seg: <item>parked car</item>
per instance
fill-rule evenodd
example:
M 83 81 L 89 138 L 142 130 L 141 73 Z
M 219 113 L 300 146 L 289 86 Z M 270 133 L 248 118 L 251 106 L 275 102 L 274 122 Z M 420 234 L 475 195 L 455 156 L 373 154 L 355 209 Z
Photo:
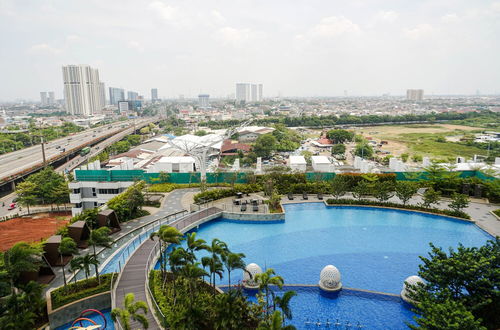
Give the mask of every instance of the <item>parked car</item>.
M 17 204 L 15 203 L 11 203 L 8 208 L 8 210 L 12 210 L 16 208 Z

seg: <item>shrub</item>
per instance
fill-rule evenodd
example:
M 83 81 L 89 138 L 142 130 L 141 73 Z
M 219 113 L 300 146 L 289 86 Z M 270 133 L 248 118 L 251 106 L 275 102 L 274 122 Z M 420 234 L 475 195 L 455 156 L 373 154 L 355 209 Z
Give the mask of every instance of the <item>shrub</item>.
M 383 202 L 367 200 L 363 199 L 359 200 L 347 199 L 329 199 L 326 201 L 328 205 L 354 205 L 379 206 L 393 208 L 398 208 L 403 209 L 420 211 L 438 214 L 450 216 L 469 220 L 470 216 L 466 213 L 461 211 L 456 211 L 443 209 L 429 208 L 417 205 L 405 205 L 397 203 L 389 202 Z
M 366 174 L 360 173 L 344 173 L 336 175 L 342 177 L 345 181 L 348 187 L 348 190 L 352 190 L 359 182 L 365 179 Z M 394 183 L 396 182 L 396 174 L 392 173 L 384 173 L 380 174 L 369 174 L 375 178 L 376 177 L 378 182 L 390 181 Z
M 87 297 L 100 293 L 108 291 L 111 289 L 111 278 L 114 273 L 108 273 L 100 276 L 101 283 L 100 285 L 95 277 L 90 278 L 87 280 L 81 280 L 74 283 L 70 283 L 65 287 L 61 287 L 51 292 L 52 308 L 55 309 L 81 299 Z M 115 277 L 117 275 L 115 272 Z
M 212 189 L 199 193 L 194 196 L 194 202 L 197 203 L 206 202 L 220 199 L 228 197 L 235 196 L 237 192 L 248 193 L 258 192 L 262 190 L 262 186 L 258 184 L 237 184 L 232 188 L 220 188 Z

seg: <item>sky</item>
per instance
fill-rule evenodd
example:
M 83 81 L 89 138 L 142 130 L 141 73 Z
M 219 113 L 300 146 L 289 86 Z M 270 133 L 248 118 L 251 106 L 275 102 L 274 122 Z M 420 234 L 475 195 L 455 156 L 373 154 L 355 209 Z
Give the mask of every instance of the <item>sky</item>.
M 500 93 L 500 1 L 474 0 L 250 0 L 187 0 L 177 1 L 155 0 L 0 0 L 0 100 L 39 99 L 39 91 L 55 91 L 57 99 L 63 97 L 61 65 L 88 64 L 99 69 L 100 79 L 107 85 L 137 91 L 149 98 L 151 88 L 158 88 L 160 98 L 171 98 L 183 95 L 193 97 L 200 93 L 207 93 L 214 97 L 225 97 L 235 93 L 235 82 L 263 83 L 265 97 L 280 96 L 349 96 L 403 95 L 408 88 L 423 88 L 426 94 L 483 94 Z

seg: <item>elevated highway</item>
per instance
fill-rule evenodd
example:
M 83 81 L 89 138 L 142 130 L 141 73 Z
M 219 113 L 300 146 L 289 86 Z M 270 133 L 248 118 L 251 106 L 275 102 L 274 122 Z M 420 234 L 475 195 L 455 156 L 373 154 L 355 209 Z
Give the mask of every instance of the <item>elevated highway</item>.
M 158 118 L 146 118 L 119 122 L 91 129 L 45 143 L 45 157 L 47 165 L 53 165 L 62 171 L 72 169 L 71 162 L 76 167 L 89 157 L 78 156 L 80 150 L 86 147 L 91 147 L 91 151 L 89 155 L 94 155 L 101 151 L 102 149 L 141 128 L 159 120 Z M 6 154 L 0 156 L 0 184 L 1 190 L 11 190 L 15 182 L 41 169 L 44 165 L 41 145 L 37 145 Z M 93 146 L 99 146 L 99 148 L 93 148 Z

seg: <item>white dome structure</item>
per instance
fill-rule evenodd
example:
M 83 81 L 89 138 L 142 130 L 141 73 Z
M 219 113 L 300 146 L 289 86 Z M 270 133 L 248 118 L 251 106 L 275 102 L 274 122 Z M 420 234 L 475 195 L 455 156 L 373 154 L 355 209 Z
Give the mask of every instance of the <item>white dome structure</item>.
M 320 278 L 319 285 L 320 289 L 325 290 L 323 291 L 333 292 L 341 290 L 342 286 L 341 279 L 341 275 L 339 271 L 335 266 L 331 265 L 326 265 L 322 270 L 320 274 Z
M 255 280 L 255 275 L 262 273 L 262 270 L 260 266 L 255 263 L 249 263 L 245 268 L 245 270 L 243 274 L 243 286 L 246 288 L 250 289 L 254 289 L 258 288 L 258 284 Z
M 406 302 L 411 303 L 415 303 L 408 295 L 412 290 L 407 286 L 410 285 L 417 285 L 418 283 L 425 284 L 424 280 L 420 277 L 416 275 L 412 275 L 405 279 L 401 293 L 401 298 Z

